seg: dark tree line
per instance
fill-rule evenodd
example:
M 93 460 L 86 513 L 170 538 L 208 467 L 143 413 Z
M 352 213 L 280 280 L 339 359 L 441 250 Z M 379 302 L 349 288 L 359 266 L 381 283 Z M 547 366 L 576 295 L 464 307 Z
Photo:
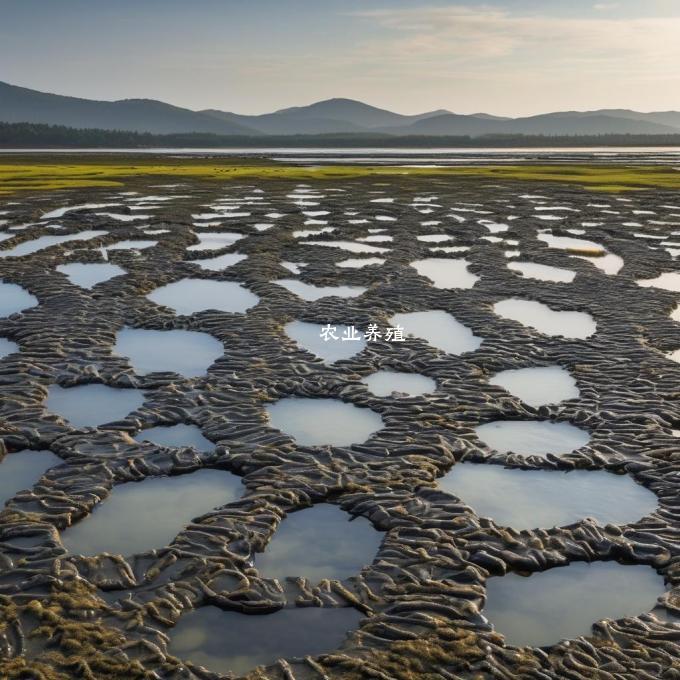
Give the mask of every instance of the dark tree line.
M 194 147 L 198 148 L 223 147 L 253 148 L 296 147 L 306 148 L 321 147 L 355 148 L 362 147 L 389 148 L 443 148 L 533 147 L 624 146 L 680 146 L 680 134 L 645 135 L 617 134 L 570 136 L 495 134 L 477 137 L 463 136 L 401 136 L 382 134 L 360 133 L 290 135 L 229 136 L 205 133 L 178 133 L 161 135 L 128 131 L 72 128 L 64 126 L 27 123 L 0 123 L 0 148 L 133 148 Z

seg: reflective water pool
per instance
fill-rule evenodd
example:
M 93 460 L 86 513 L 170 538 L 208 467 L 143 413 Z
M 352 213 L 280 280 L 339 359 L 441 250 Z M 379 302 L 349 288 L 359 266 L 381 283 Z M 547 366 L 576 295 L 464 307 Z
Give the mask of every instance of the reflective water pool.
M 119 420 L 141 407 L 144 402 L 144 395 L 140 390 L 116 388 L 101 384 L 86 384 L 65 388 L 55 384 L 50 386 L 45 406 L 48 411 L 60 415 L 76 428 L 87 427 L 96 427 L 102 424 Z
M 385 260 L 384 258 L 371 257 L 367 258 L 349 258 L 335 264 L 337 266 L 343 268 L 362 268 L 367 266 L 384 264 Z
M 578 398 L 579 394 L 575 379 L 567 370 L 557 366 L 549 366 L 507 370 L 498 373 L 490 378 L 489 383 L 502 387 L 509 392 L 522 400 L 526 404 L 536 407 L 543 405 L 559 403 L 564 400 Z
M 239 240 L 244 238 L 244 234 L 233 232 L 203 232 L 195 234 L 199 240 L 199 243 L 192 245 L 187 248 L 188 251 L 195 251 L 216 250 L 224 248 L 232 245 Z
M 603 256 L 572 255 L 575 257 L 589 262 L 608 275 L 616 275 L 624 267 L 624 260 L 618 255 L 611 253 L 607 253 Z
M 654 278 L 637 280 L 636 282 L 639 286 L 646 287 L 654 287 L 676 292 L 680 292 L 680 273 L 674 272 L 666 272 Z
M 547 265 L 537 264 L 539 263 L 513 261 L 507 265 L 509 269 L 521 273 L 523 277 L 552 282 L 564 282 L 569 283 L 573 281 L 576 275 L 574 271 Z
M 114 487 L 110 495 L 95 507 L 91 514 L 62 532 L 62 542 L 70 553 L 85 555 L 96 555 L 105 552 L 124 555 L 131 555 L 167 545 L 187 525 L 195 518 L 240 497 L 242 489 L 240 478 L 227 471 L 207 469 L 177 476 L 148 478 L 143 481 L 123 483 Z
M 61 464 L 62 460 L 50 451 L 43 450 L 37 451 L 23 450 L 18 452 L 7 454 L 0 462 L 0 508 L 20 491 L 32 488 L 42 475 L 50 468 Z
M 613 253 L 608 252 L 602 245 L 588 240 L 570 237 L 558 236 L 547 233 L 539 233 L 538 239 L 548 244 L 549 248 L 564 249 L 575 257 L 585 259 L 608 275 L 616 275 L 620 271 L 624 264 L 623 258 Z
M 293 437 L 298 445 L 307 446 L 347 446 L 364 442 L 373 434 L 384 427 L 383 419 L 374 411 L 343 402 L 337 399 L 289 397 L 265 406 L 271 426 Z
M 390 371 L 384 371 L 379 371 L 362 379 L 362 382 L 367 385 L 370 392 L 377 396 L 390 396 L 394 394 L 399 395 L 418 396 L 436 391 L 437 386 L 434 380 L 421 374 Z
M 587 251 L 595 255 L 603 255 L 607 252 L 601 244 L 595 242 L 583 239 L 571 237 L 557 236 L 550 233 L 539 233 L 537 236 L 538 240 L 545 242 L 550 248 L 578 251 Z
M 143 240 L 123 240 L 115 243 L 104 248 L 105 251 L 132 250 L 132 249 L 141 250 L 156 246 L 159 242 L 156 240 Z
M 246 259 L 247 259 L 247 256 L 239 253 L 228 253 L 216 257 L 205 259 L 187 261 L 191 264 L 197 265 L 205 270 L 212 271 L 220 271 Z
M 33 307 L 38 306 L 38 299 L 23 288 L 18 285 L 10 283 L 6 283 L 0 280 L 0 317 L 6 317 Z
M 452 236 L 444 234 L 428 234 L 426 235 L 420 235 L 416 237 L 418 241 L 425 242 L 436 243 L 449 241 L 454 239 Z
M 492 449 L 503 453 L 510 452 L 528 455 L 544 455 L 550 453 L 556 455 L 561 455 L 569 453 L 586 445 L 590 439 L 589 433 L 568 423 L 536 420 L 504 420 L 494 421 L 478 426 L 475 430 L 479 439 Z
M 404 333 L 423 339 L 432 346 L 445 352 L 453 354 L 461 354 L 477 350 L 482 342 L 482 338 L 475 336 L 470 329 L 458 321 L 451 315 L 441 310 L 429 310 L 420 312 L 400 313 L 391 317 L 390 322 L 393 326 L 400 326 L 404 328 Z
M 72 263 L 64 265 L 58 265 L 56 269 L 61 273 L 65 274 L 73 284 L 85 288 L 90 289 L 99 283 L 106 281 L 114 277 L 126 274 L 126 271 L 117 265 L 108 263 Z
M 75 234 L 58 236 L 54 235 L 41 236 L 36 239 L 24 242 L 8 250 L 0 250 L 0 258 L 9 257 L 18 257 L 28 255 L 58 244 L 72 241 L 89 240 L 101 236 L 106 235 L 109 231 L 99 230 L 85 230 Z
M 466 260 L 460 259 L 434 258 L 428 258 L 411 262 L 411 266 L 417 271 L 419 275 L 428 278 L 432 283 L 435 288 L 446 289 L 467 289 L 472 288 L 479 279 L 477 275 L 470 273 L 466 268 L 470 265 Z
M 384 253 L 389 252 L 390 249 L 371 245 L 364 243 L 360 243 L 353 241 L 305 241 L 302 245 L 313 245 L 327 247 L 334 247 L 356 253 Z
M 273 282 L 284 287 L 288 290 L 304 300 L 313 301 L 325 297 L 335 296 L 347 298 L 357 297 L 363 294 L 367 289 L 359 286 L 348 286 L 344 285 L 338 286 L 316 286 L 294 279 L 279 279 Z
M 154 372 L 172 371 L 186 377 L 204 375 L 209 367 L 224 354 L 224 347 L 220 342 L 209 334 L 195 331 L 175 330 L 164 331 L 141 329 L 125 328 L 117 333 L 113 353 L 128 358 L 135 372 L 141 375 Z
M 322 359 L 326 363 L 330 364 L 344 359 L 348 359 L 362 351 L 366 347 L 366 342 L 363 337 L 359 340 L 342 342 L 341 337 L 348 334 L 348 326 L 341 324 L 332 324 L 336 329 L 335 334 L 339 340 L 324 340 L 321 336 L 321 329 L 325 325 L 298 321 L 293 321 L 284 326 L 285 333 L 301 347 Z
M 563 526 L 591 517 L 603 526 L 609 523 L 619 525 L 635 522 L 657 510 L 658 500 L 654 494 L 627 475 L 617 475 L 606 471 L 584 470 L 569 471 L 508 469 L 496 464 L 459 463 L 437 483 L 443 490 L 456 496 L 472 508 L 480 516 L 490 518 L 499 525 L 512 527 L 519 530 Z
M 0 359 L 1 359 L 8 355 L 18 351 L 20 349 L 18 344 L 5 338 L 0 337 Z
M 148 299 L 157 304 L 172 308 L 177 314 L 190 315 L 197 312 L 209 310 L 215 310 L 233 313 L 244 313 L 259 302 L 259 297 L 237 282 L 186 278 L 158 288 L 147 295 Z
M 72 206 L 63 207 L 44 213 L 41 217 L 41 219 L 56 219 L 62 217 L 68 212 L 78 210 L 92 210 L 101 209 L 109 207 L 116 207 L 122 205 L 119 203 L 102 203 L 98 204 L 94 203 L 89 203 Z
M 308 508 L 290 513 L 280 524 L 264 552 L 255 554 L 255 565 L 260 575 L 267 578 L 304 577 L 316 584 L 323 579 L 335 579 L 342 580 L 358 574 L 363 567 L 372 563 L 379 549 L 383 534 L 375 530 L 372 524 L 364 517 L 353 517 L 339 507 L 328 503 L 321 503 Z
M 185 660 L 190 660 L 220 674 L 236 673 L 239 677 L 258 665 L 268 665 L 283 657 L 287 658 L 313 656 L 333 651 L 343 644 L 348 632 L 357 628 L 363 615 L 354 608 L 324 608 L 310 607 L 287 609 L 264 615 L 248 615 L 232 611 L 224 611 L 212 606 L 206 606 L 182 616 L 175 628 L 170 631 L 169 653 Z
M 173 425 L 151 427 L 141 431 L 133 438 L 139 442 L 148 441 L 161 446 L 172 447 L 192 447 L 200 451 L 209 451 L 214 449 L 215 444 L 203 436 L 201 429 L 194 425 L 181 423 Z
M 592 316 L 588 313 L 572 311 L 557 311 L 544 304 L 536 301 L 514 298 L 510 298 L 494 304 L 493 308 L 495 313 L 504 318 L 516 321 L 541 333 L 548 335 L 579 339 L 588 338 L 596 332 L 597 326 Z
M 605 618 L 616 619 L 648 613 L 655 605 L 656 600 L 664 591 L 663 579 L 651 567 L 639 565 L 623 565 L 616 562 L 583 563 L 579 562 L 552 569 L 526 577 L 511 573 L 501 577 L 490 578 L 487 583 L 487 603 L 482 613 L 506 639 L 506 644 L 516 646 L 548 646 L 565 639 L 591 635 L 592 624 Z

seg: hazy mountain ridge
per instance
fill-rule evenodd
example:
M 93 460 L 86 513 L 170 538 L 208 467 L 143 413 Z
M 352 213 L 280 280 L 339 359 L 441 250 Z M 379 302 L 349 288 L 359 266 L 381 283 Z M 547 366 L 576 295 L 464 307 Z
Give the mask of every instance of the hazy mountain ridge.
M 514 119 L 485 113 L 465 115 L 439 110 L 413 115 L 403 115 L 350 99 L 336 98 L 298 107 L 291 107 L 260 115 L 246 115 L 216 110 L 195 111 L 150 99 L 130 99 L 115 101 L 98 101 L 41 92 L 0 82 L 0 121 L 11 123 L 31 123 L 57 125 L 85 129 L 105 129 L 159 134 L 200 133 L 238 136 L 279 135 L 360 134 L 473 136 L 500 134 L 551 135 L 591 135 L 614 134 L 649 135 L 675 134 L 680 132 L 680 112 L 672 111 L 644 113 L 623 109 L 556 112 Z

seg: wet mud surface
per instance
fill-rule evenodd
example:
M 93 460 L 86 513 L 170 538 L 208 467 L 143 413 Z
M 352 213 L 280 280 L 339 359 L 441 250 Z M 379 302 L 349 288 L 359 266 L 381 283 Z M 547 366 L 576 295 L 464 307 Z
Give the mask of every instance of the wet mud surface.
M 45 235 L 100 230 L 107 234 L 0 260 L 1 281 L 24 287 L 40 304 L 0 320 L 0 335 L 20 347 L 0 360 L 1 456 L 26 449 L 50 451 L 62 460 L 26 490 L 16 489 L 0 516 L 0 676 L 12 678 L 226 678 L 168 653 L 170 635 L 181 618 L 204 606 L 263 617 L 289 607 L 353 608 L 363 616 L 337 651 L 280 661 L 251 673 L 266 679 L 391 678 L 680 678 L 680 362 L 680 324 L 671 317 L 680 300 L 677 292 L 636 284 L 679 269 L 680 200 L 675 192 L 652 191 L 603 196 L 566 186 L 511 182 L 394 178 L 319 182 L 309 185 L 272 181 L 253 184 L 130 182 L 125 191 L 96 190 L 14 195 L 1 201 L 5 250 Z M 598 623 L 582 637 L 541 648 L 509 646 L 484 617 L 487 580 L 509 574 L 529 575 L 576 562 L 611 561 L 652 567 L 666 582 L 646 614 Z M 457 497 L 438 489 L 436 481 L 461 460 L 522 468 L 607 470 L 631 477 L 658 496 L 658 509 L 634 523 L 615 527 L 584 519 L 565 527 L 518 531 L 479 517 Z M 88 557 L 69 554 L 59 538 L 109 496 L 117 484 L 207 469 L 227 470 L 242 478 L 242 496 L 197 518 L 164 547 L 126 556 L 106 553 Z M 258 574 L 255 554 L 264 550 L 287 514 L 323 502 L 336 504 L 350 516 L 365 517 L 384 536 L 376 556 L 350 579 L 312 582 L 295 574 L 276 580 Z M 296 345 L 283 330 L 290 321 L 388 327 L 393 315 L 443 309 L 484 341 L 475 351 L 449 355 L 414 337 L 402 343 L 377 340 L 350 358 L 326 363 Z M 364 442 L 345 447 L 303 446 L 268 423 L 265 407 L 287 397 L 335 399 L 376 412 L 385 425 Z M 205 332 L 223 344 L 224 354 L 201 375 L 187 378 L 172 372 L 137 374 L 127 358 L 111 353 L 122 328 Z M 560 456 L 491 451 L 475 434 L 481 424 L 504 420 L 545 420 L 571 424 L 590 433 L 586 446 Z M 121 420 L 102 417 L 100 427 L 77 427 L 45 407 L 49 388 L 93 383 L 141 391 L 145 403 Z M 185 278 L 238 282 L 260 300 L 243 314 L 208 309 L 184 317 L 146 297 L 154 290 Z M 555 404 L 531 407 L 488 380 L 503 370 L 558 365 L 575 377 L 580 396 Z M 547 335 L 493 313 L 494 303 L 513 298 L 536 300 L 556 311 L 587 312 L 598 326 L 585 340 Z M 591 240 L 624 259 L 623 269 L 611 276 L 578 254 L 550 247 L 536 235 L 544 231 Z M 477 281 L 468 289 L 440 289 L 409 264 L 434 256 L 466 260 Z M 436 390 L 418 396 L 373 394 L 362 380 L 376 371 L 417 372 L 436 381 Z M 214 449 L 171 448 L 140 440 L 144 429 L 180 423 L 197 425 Z M 380 243 L 385 263 L 356 268 L 336 267 L 342 260 L 372 256 L 304 242 L 356 241 L 378 227 L 394 238 Z M 58 266 L 109 261 L 126 272 L 86 289 L 72 284 Z M 365 287 L 364 295 L 303 300 L 274 281 L 295 278 L 313 286 Z M 506 267 L 514 259 L 576 271 L 571 283 L 532 280 Z M 43 220 L 42 214 L 78 204 L 115 204 L 105 211 L 144 219 L 117 219 L 86 208 Z M 211 250 L 194 249 L 201 231 L 242 234 Z M 248 256 L 222 270 L 200 268 L 195 261 L 230 253 Z M 430 252 L 438 243 L 416 237 L 431 234 L 451 236 L 445 245 L 468 248 L 463 252 Z M 105 249 L 117 242 L 158 241 L 140 250 Z M 300 239 L 293 231 L 326 226 L 335 231 Z M 280 263 L 305 263 L 297 276 Z M 492 233 L 485 223 L 508 225 Z

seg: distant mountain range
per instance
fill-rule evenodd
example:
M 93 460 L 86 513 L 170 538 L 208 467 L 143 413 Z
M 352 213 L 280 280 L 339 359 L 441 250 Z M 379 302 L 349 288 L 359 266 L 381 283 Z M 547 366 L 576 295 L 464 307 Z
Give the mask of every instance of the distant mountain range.
M 622 109 L 558 112 L 519 118 L 508 118 L 483 113 L 463 115 L 444 110 L 431 111 L 417 115 L 403 115 L 349 99 L 331 99 L 306 106 L 288 108 L 261 115 L 244 115 L 211 109 L 196 111 L 149 99 L 130 99 L 115 101 L 98 101 L 46 93 L 0 82 L 0 121 L 10 123 L 38 123 L 76 128 L 143 132 L 156 134 L 203 133 L 227 136 L 243 136 L 347 134 L 405 136 L 428 136 L 543 135 L 549 136 L 621 134 L 626 135 L 657 135 L 680 134 L 680 111 L 645 113 Z

